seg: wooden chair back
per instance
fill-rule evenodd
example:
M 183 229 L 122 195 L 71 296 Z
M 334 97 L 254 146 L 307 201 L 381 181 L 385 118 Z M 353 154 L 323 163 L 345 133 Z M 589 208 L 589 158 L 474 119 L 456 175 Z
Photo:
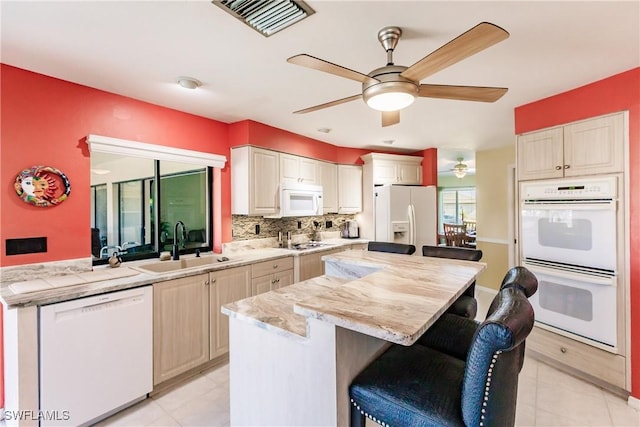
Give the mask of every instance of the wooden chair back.
M 443 225 L 445 241 L 447 246 L 465 247 L 466 243 L 466 226 L 463 224 L 450 224 L 444 223 Z

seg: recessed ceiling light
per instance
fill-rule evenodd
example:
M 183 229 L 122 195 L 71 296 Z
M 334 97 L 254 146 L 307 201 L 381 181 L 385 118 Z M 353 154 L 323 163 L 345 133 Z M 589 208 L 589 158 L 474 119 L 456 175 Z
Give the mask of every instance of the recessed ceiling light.
M 202 83 L 198 80 L 194 78 L 188 77 L 179 77 L 177 81 L 177 83 L 181 86 L 185 88 L 191 89 L 195 89 L 202 85 Z
M 328 128 L 320 128 L 316 130 L 319 132 L 324 133 L 330 133 L 332 129 Z
M 110 173 L 110 170 L 102 169 L 91 169 L 91 172 L 97 175 L 105 175 Z

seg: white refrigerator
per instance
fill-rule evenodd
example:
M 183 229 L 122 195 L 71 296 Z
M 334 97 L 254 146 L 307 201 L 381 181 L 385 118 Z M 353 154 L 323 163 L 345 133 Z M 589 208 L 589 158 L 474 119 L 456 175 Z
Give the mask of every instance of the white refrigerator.
M 422 255 L 422 245 L 436 245 L 437 237 L 437 211 L 436 186 L 410 186 L 386 185 L 374 188 L 375 198 L 375 240 L 399 243 L 412 244 L 416 246 L 416 255 Z

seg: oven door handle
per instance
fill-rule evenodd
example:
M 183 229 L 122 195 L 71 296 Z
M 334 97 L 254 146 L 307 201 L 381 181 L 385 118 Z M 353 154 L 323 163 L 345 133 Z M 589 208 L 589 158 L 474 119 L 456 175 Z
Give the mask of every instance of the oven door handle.
M 616 201 L 603 201 L 595 203 L 578 203 L 574 204 L 568 203 L 548 203 L 536 202 L 532 203 L 528 202 L 523 202 L 522 207 L 523 210 L 589 210 L 610 210 L 615 211 L 616 207 Z
M 572 272 L 550 268 L 541 267 L 532 265 L 524 261 L 523 266 L 525 267 L 535 274 L 536 271 L 542 274 L 556 276 L 558 277 L 576 281 L 587 281 L 590 283 L 598 285 L 616 287 L 616 276 L 608 277 L 604 277 L 586 273 Z

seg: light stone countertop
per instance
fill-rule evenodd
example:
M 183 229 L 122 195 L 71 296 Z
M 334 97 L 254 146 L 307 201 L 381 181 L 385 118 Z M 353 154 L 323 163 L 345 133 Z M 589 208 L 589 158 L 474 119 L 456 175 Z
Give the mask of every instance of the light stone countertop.
M 204 265 L 161 273 L 153 273 L 143 272 L 136 269 L 147 264 L 161 262 L 157 259 L 124 262 L 119 268 L 113 269 L 105 265 L 93 267 L 93 271 L 82 273 L 41 275 L 33 279 L 29 277 L 29 270 L 25 268 L 25 276 L 22 280 L 9 283 L 3 282 L 0 288 L 0 301 L 8 307 L 20 307 L 49 304 L 104 293 L 127 289 L 219 270 L 243 266 L 287 256 L 294 257 L 311 253 L 327 251 L 337 247 L 368 242 L 362 239 L 338 239 L 322 241 L 328 245 L 303 251 L 278 248 L 265 248 L 253 249 L 248 245 L 240 250 L 225 251 L 221 254 L 203 252 L 201 256 L 204 259 L 210 258 L 211 262 Z M 194 258 L 194 255 L 182 255 L 180 260 Z M 217 259 L 224 256 L 229 257 L 228 261 L 218 262 Z M 168 264 L 172 261 L 161 261 Z
M 313 318 L 391 342 L 404 345 L 412 345 L 428 328 L 464 291 L 486 267 L 485 263 L 364 251 L 348 251 L 324 256 L 327 275 L 223 306 L 222 313 L 247 321 L 265 329 L 299 338 L 306 338 L 306 318 Z

